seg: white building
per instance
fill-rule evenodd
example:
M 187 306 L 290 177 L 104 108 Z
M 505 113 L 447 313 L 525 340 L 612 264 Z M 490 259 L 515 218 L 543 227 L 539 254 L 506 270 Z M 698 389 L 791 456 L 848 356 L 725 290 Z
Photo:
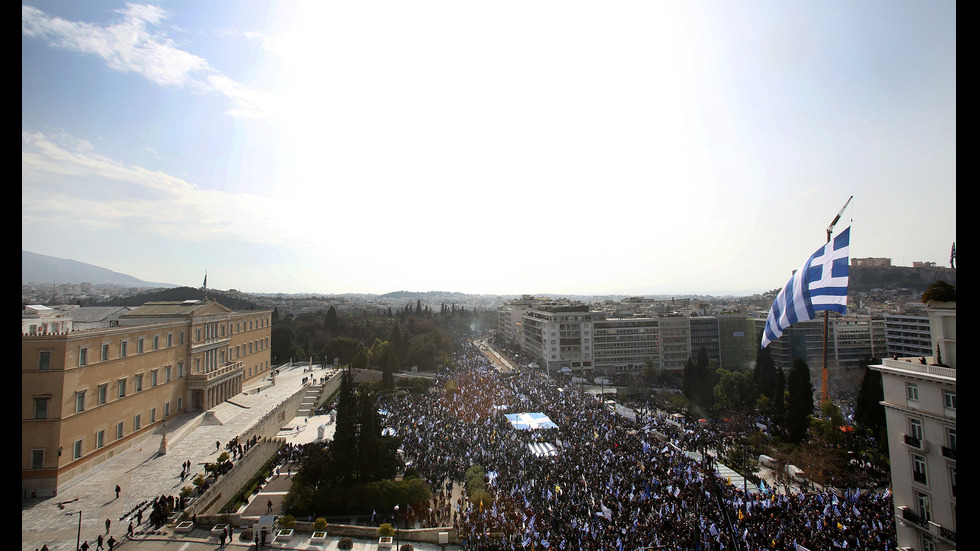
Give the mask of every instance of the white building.
M 890 358 L 871 368 L 881 372 L 887 426 L 892 485 L 895 508 L 897 540 L 900 548 L 930 551 L 943 551 L 956 549 L 956 317 L 955 302 L 939 302 L 930 304 L 928 315 L 932 341 L 931 349 L 939 352 L 937 356 Z

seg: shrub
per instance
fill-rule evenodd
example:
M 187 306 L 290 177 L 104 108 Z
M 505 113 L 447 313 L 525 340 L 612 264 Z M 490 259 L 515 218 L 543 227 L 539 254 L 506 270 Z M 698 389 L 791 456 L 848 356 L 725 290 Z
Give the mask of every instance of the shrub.
M 353 540 L 349 537 L 344 537 L 339 540 L 338 545 L 338 549 L 343 550 L 349 550 L 353 548 Z
M 399 547 L 399 551 L 414 551 L 414 547 L 410 544 L 406 543 L 407 544 L 403 544 Z
M 295 523 L 295 516 L 288 514 L 283 516 L 279 518 L 278 524 L 283 528 L 292 528 Z
M 314 527 L 314 531 L 326 531 L 328 524 L 326 519 L 322 517 L 315 518 Z
M 241 533 L 240 538 L 243 541 L 251 541 L 251 540 L 253 536 L 253 532 L 252 528 L 247 528 Z
M 392 537 L 395 533 L 394 529 L 390 523 L 384 523 L 379 526 L 378 531 L 378 535 L 381 537 Z
M 189 486 L 185 486 L 181 489 L 180 493 L 180 497 L 188 497 L 193 493 L 194 489 L 193 487 Z

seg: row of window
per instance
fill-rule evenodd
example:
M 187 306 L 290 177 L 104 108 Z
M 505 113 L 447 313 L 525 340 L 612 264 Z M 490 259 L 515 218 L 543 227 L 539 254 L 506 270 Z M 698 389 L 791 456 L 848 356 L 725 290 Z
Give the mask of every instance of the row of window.
M 219 322 L 209 322 L 200 327 L 195 330 L 195 338 L 196 342 L 218 338 L 226 336 L 226 324 Z M 268 326 L 269 320 L 266 318 L 235 322 L 233 334 L 262 328 Z
M 45 448 L 30 449 L 30 469 L 44 469 Z M 71 453 L 72 460 L 76 460 L 82 457 L 85 452 L 84 445 L 84 437 L 73 442 Z M 99 450 L 107 444 L 105 428 L 94 433 L 94 446 L 90 451 Z M 125 421 L 118 421 L 114 426 L 115 440 L 120 440 L 126 435 Z M 133 419 L 131 433 L 137 432 L 143 428 L 143 414 L 136 414 Z M 149 424 L 157 422 L 157 407 L 149 409 Z M 169 417 L 171 413 L 171 402 L 165 402 L 163 408 L 163 418 Z M 182 397 L 177 396 L 177 413 L 183 409 Z M 59 448 L 59 457 L 63 451 Z
M 47 419 L 47 413 L 50 397 L 43 396 L 34 398 L 34 419 Z M 80 413 L 86 410 L 86 397 L 88 390 L 84 389 L 75 392 L 75 413 Z M 96 406 L 107 404 L 109 383 L 104 383 L 97 386 Z M 127 392 L 128 378 L 122 378 L 116 381 L 117 399 L 125 398 Z M 140 393 L 143 389 L 144 373 L 138 373 L 132 377 L 134 392 Z M 151 388 L 159 385 L 159 369 L 154 369 L 149 372 L 149 384 Z M 172 379 L 172 366 L 165 366 L 163 370 L 163 383 L 169 383 Z M 183 364 L 178 362 L 177 378 L 182 378 L 184 374 Z
M 955 410 L 956 408 L 956 391 L 944 390 L 942 391 L 943 397 L 943 402 L 944 408 Z M 919 391 L 917 383 L 908 382 L 906 385 L 906 395 L 908 400 L 913 401 L 919 401 Z

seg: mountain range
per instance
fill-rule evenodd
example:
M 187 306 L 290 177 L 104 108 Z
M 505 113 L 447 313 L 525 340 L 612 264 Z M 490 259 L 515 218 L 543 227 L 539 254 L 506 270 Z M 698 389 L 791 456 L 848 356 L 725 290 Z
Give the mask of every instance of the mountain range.
M 73 260 L 63 259 L 22 250 L 22 284 L 79 284 L 84 283 L 114 285 L 129 287 L 152 288 L 172 288 L 178 285 L 166 283 L 148 282 L 134 277 L 89 264 Z

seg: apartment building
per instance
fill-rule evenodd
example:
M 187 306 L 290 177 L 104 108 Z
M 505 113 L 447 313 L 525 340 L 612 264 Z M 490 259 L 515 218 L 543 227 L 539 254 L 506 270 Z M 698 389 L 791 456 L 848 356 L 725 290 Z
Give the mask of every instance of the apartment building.
M 928 314 L 884 314 L 886 357 L 921 357 L 932 356 L 935 352 L 932 348 L 932 341 Z
M 888 358 L 871 368 L 881 372 L 886 417 L 897 540 L 900 549 L 935 551 L 956 549 L 956 497 L 957 483 L 956 460 L 956 317 L 955 302 L 936 302 L 928 308 L 933 350 L 938 350 L 938 355 Z
M 204 411 L 242 391 L 244 382 L 264 376 L 271 368 L 271 310 L 255 310 L 235 312 L 215 302 L 187 301 L 183 302 L 151 302 L 119 315 L 115 325 L 79 330 L 25 332 L 22 337 L 22 483 L 24 491 L 48 496 L 61 484 L 139 442 L 165 420 L 186 411 Z M 34 316 L 34 308 L 24 316 Z
M 537 361 L 541 367 L 552 373 L 566 367 L 577 373 L 591 372 L 593 368 L 593 344 L 592 339 L 593 321 L 600 316 L 591 312 L 588 305 L 580 303 L 560 302 L 542 303 L 527 311 L 522 318 L 522 350 Z

